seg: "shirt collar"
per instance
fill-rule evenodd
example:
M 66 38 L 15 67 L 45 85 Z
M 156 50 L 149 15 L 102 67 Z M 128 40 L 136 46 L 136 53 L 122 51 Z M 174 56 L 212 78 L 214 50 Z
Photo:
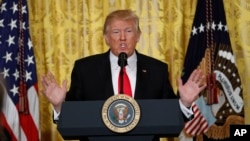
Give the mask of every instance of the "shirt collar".
M 128 56 L 128 60 L 127 58 L 128 65 L 125 67 L 130 69 L 132 70 L 136 68 L 137 58 L 137 56 L 135 52 L 129 57 Z M 120 67 L 118 64 L 118 57 L 116 56 L 110 51 L 110 56 L 111 68 L 114 69 L 119 69 Z

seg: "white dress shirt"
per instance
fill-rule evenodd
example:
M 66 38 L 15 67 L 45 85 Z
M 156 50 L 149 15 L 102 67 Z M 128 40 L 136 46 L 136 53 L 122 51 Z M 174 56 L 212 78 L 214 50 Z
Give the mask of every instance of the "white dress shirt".
M 127 66 L 125 66 L 127 74 L 129 78 L 131 86 L 132 92 L 132 97 L 134 97 L 135 88 L 136 84 L 136 78 L 137 66 L 136 68 L 137 58 L 135 51 L 131 56 L 127 58 Z M 118 79 L 120 71 L 120 66 L 118 64 L 118 57 L 114 55 L 114 54 L 110 52 L 110 62 L 111 66 L 112 80 L 113 87 L 115 95 L 118 94 L 119 94 L 118 89 Z

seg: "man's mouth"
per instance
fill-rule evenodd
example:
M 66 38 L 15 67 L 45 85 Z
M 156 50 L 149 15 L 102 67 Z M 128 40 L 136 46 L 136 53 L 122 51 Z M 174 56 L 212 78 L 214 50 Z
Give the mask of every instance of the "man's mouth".
M 121 43 L 120 46 L 121 48 L 125 48 L 126 46 L 126 44 L 125 43 Z

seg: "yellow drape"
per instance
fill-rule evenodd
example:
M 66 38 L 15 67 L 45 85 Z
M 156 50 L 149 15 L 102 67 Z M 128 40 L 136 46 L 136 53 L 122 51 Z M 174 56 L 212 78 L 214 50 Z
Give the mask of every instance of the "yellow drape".
M 142 36 L 137 48 L 141 52 L 145 54 L 156 58 L 169 64 L 170 68 L 170 79 L 176 92 L 177 89 L 176 82 L 181 73 L 193 20 L 196 7 L 197 0 L 28 0 L 30 23 L 30 32 L 34 47 L 37 66 L 39 85 L 41 87 L 40 79 L 41 75 L 50 71 L 55 75 L 57 81 L 61 84 L 64 79 L 70 80 L 70 74 L 73 66 L 74 60 L 94 54 L 103 52 L 108 49 L 102 37 L 102 30 L 105 17 L 109 12 L 118 9 L 130 8 L 136 12 L 140 18 L 140 24 L 142 31 Z M 243 92 L 245 104 L 245 122 L 250 124 L 250 105 L 248 104 L 250 100 L 250 89 L 248 81 L 250 80 L 250 69 L 247 67 L 250 63 L 250 24 L 250 8 L 250 4 L 248 0 L 240 0 L 230 1 L 224 0 L 227 20 L 233 50 L 236 57 L 236 63 L 238 67 L 243 86 Z M 51 106 L 42 94 L 39 92 L 40 104 L 40 121 L 41 137 L 42 141 L 58 141 L 63 140 L 52 121 L 52 111 Z

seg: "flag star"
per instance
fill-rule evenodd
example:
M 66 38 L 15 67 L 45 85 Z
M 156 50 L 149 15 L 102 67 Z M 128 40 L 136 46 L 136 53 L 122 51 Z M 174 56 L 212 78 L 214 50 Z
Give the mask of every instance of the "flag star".
M 22 14 L 27 13 L 26 6 L 23 6 L 22 9 Z
M 9 24 L 8 24 L 11 28 L 12 31 L 14 28 L 17 28 L 16 22 L 18 21 L 16 20 L 11 19 L 11 23 Z
M 227 25 L 226 24 L 224 27 L 224 29 L 227 33 L 228 29 Z
M 197 28 L 194 26 L 192 30 L 192 35 L 198 34 L 197 33 Z
M 223 26 L 221 22 L 221 20 L 218 25 L 218 30 L 222 31 Z
M 2 73 L 4 78 L 9 77 L 9 69 L 4 68 L 3 72 Z
M 240 80 L 241 79 L 237 78 L 237 82 L 240 82 Z
M 222 66 L 221 63 L 218 63 L 218 67 L 220 68 Z
M 19 77 L 19 72 L 16 68 L 15 73 L 13 73 L 13 75 L 15 78 L 16 81 Z
M 216 29 L 216 25 L 213 21 L 212 25 L 212 29 L 215 30 Z
M 229 111 L 231 114 L 233 112 L 232 108 L 230 108 Z M 236 105 L 236 109 L 239 109 L 241 107 L 237 106 Z
M 28 58 L 24 61 L 27 62 L 28 62 L 28 67 L 30 64 L 34 64 L 33 59 L 34 56 L 29 56 L 28 54 Z
M 31 49 L 33 45 L 31 39 L 29 37 L 28 42 L 29 51 Z
M 7 3 L 4 3 L 2 4 L 0 10 L 1 8 L 1 14 L 3 11 L 7 11 L 6 6 L 5 8 L 6 4 Z
M 4 19 L 3 19 L 1 20 L 0 21 L 0 27 L 4 27 L 4 23 L 3 25 Z
M 9 37 L 7 41 L 5 42 L 8 42 L 8 46 L 11 46 L 12 43 L 14 45 L 15 44 L 14 41 L 15 36 L 11 37 L 9 34 Z
M 199 33 L 204 32 L 204 25 L 203 27 L 202 22 L 199 28 L 199 32 L 201 32 Z
M 18 86 L 17 88 L 14 84 L 12 88 L 12 89 L 9 90 L 13 93 L 13 97 L 14 96 L 19 93 L 18 90 Z
M 26 30 L 25 22 L 20 23 L 22 24 L 22 29 Z
M 18 54 L 15 59 L 17 62 L 18 63 L 20 63 L 20 55 Z
M 13 6 L 11 8 L 13 12 L 13 15 L 17 10 L 18 12 L 18 5 L 13 2 Z
M 27 72 L 26 70 L 26 76 L 25 74 L 26 80 L 27 83 L 29 81 L 27 80 L 32 80 L 31 76 L 32 72 Z
M 234 73 L 232 73 L 232 76 L 235 77 L 237 75 Z
M 235 64 L 236 63 L 234 54 L 231 52 L 229 52 L 227 56 L 227 60 L 230 60 L 232 64 Z
M 6 52 L 6 55 L 2 57 L 5 58 L 5 63 L 9 62 L 7 61 L 12 61 L 11 57 L 12 53 L 10 53 Z

